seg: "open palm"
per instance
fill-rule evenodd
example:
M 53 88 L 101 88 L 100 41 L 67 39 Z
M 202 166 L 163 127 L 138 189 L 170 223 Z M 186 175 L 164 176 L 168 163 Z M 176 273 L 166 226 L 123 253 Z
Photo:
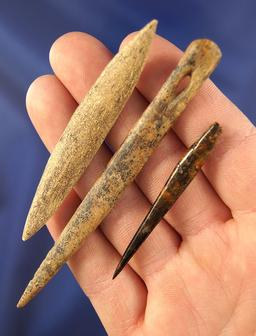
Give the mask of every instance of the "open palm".
M 70 261 L 69 265 L 81 287 L 89 297 L 109 335 L 226 335 L 254 335 L 256 331 L 256 208 L 255 204 L 256 188 L 256 129 L 248 120 L 211 82 L 207 81 L 197 96 L 161 143 L 133 185 L 128 188 L 114 209 L 97 230 L 88 237 L 83 246 Z M 52 150 L 76 107 L 111 58 L 111 54 L 102 43 L 85 33 L 68 33 L 58 39 L 51 48 L 50 59 L 54 74 L 40 77 L 31 85 L 27 95 L 27 109 L 34 125 L 48 149 Z M 47 225 L 55 240 L 96 179 L 101 174 L 112 155 L 111 149 L 116 150 L 177 63 L 182 52 L 162 37 L 156 37 L 152 45 L 150 55 L 136 90 L 107 138 L 108 145 L 103 145 L 75 188 Z M 166 217 L 157 227 L 121 274 L 113 282 L 112 275 L 120 257 L 173 168 L 190 144 L 216 120 L 224 128 L 222 137 L 206 164 L 203 173 L 199 174 Z

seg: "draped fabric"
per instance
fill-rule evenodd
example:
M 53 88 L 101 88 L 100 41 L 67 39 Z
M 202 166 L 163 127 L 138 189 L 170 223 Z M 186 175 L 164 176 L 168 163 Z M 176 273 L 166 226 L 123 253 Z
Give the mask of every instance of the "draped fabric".
M 101 335 L 106 334 L 90 303 L 74 280 L 67 267 L 64 267 L 35 300 L 23 310 L 16 310 L 16 303 L 22 291 L 53 242 L 45 228 L 27 243 L 22 243 L 21 236 L 25 218 L 48 155 L 27 116 L 25 106 L 25 97 L 28 86 L 39 75 L 51 72 L 48 60 L 49 49 L 54 40 L 64 33 L 71 31 L 83 31 L 91 34 L 102 40 L 114 53 L 118 48 L 119 43 L 126 34 L 139 28 L 154 17 L 159 20 L 158 33 L 184 49 L 193 38 L 209 37 L 220 45 L 224 56 L 213 79 L 223 92 L 241 108 L 254 123 L 256 119 L 254 109 L 254 97 L 256 85 L 256 46 L 255 42 L 256 24 L 255 16 L 256 4 L 254 0 L 217 0 L 213 1 L 197 0 L 160 0 L 156 1 L 146 0 L 137 1 L 99 0 L 61 0 L 14 1 L 1 0 L 0 5 L 0 224 L 1 229 L 0 234 L 0 332 L 1 336 Z

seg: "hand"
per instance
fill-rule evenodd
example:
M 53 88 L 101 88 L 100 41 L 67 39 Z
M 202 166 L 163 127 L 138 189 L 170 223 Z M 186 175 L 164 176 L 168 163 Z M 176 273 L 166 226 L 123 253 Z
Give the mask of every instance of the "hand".
M 241 112 L 208 80 L 178 121 L 162 142 L 133 185 L 129 187 L 111 213 L 96 231 L 89 236 L 82 247 L 70 261 L 69 265 L 79 284 L 90 299 L 109 335 L 214 335 L 252 335 L 256 333 L 256 208 L 255 204 L 256 188 L 256 129 Z M 96 39 L 84 33 L 69 33 L 58 39 L 53 45 L 50 52 L 50 62 L 55 74 L 39 77 L 29 88 L 27 96 L 27 109 L 34 126 L 48 149 L 52 150 L 76 107 L 102 70 L 111 58 L 111 53 Z M 121 274 L 113 282 L 112 275 L 122 253 L 167 179 L 172 169 L 188 147 L 215 120 L 224 128 L 222 137 L 201 173 L 195 179 L 163 221 L 157 227 Z M 107 142 L 116 150 L 176 64 L 182 53 L 169 42 L 156 36 L 147 63 L 136 90 L 107 138 Z M 72 192 L 47 225 L 55 240 L 91 186 L 104 169 L 112 154 L 109 148 L 104 144 Z

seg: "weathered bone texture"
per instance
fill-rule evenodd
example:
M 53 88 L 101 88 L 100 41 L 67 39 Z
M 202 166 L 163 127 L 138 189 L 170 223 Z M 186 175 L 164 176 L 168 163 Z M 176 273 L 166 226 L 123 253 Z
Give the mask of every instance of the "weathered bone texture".
M 160 90 L 158 94 L 145 111 L 109 163 L 106 169 L 90 190 L 83 201 L 74 214 L 53 247 L 49 252 L 27 287 L 17 306 L 22 307 L 32 299 L 49 281 L 58 271 L 67 260 L 79 249 L 90 232 L 96 229 L 113 207 L 126 187 L 133 181 L 164 136 L 187 105 L 200 88 L 202 84 L 214 70 L 220 59 L 221 53 L 216 44 L 208 40 L 196 40 L 190 44 L 177 66 Z M 189 84 L 183 91 L 177 94 L 178 87 L 181 80 L 188 75 L 191 76 Z
M 153 20 L 142 29 L 112 60 L 106 67 L 74 113 L 49 159 L 33 200 L 26 222 L 23 233 L 22 239 L 27 240 L 41 228 L 54 213 L 88 166 L 97 151 L 122 110 L 127 100 L 131 94 L 137 82 L 143 68 L 150 45 L 156 29 L 157 21 Z
M 221 134 L 221 129 L 218 123 L 214 123 L 190 148 L 174 169 L 156 200 L 135 234 L 125 251 L 113 275 L 113 279 L 118 275 L 157 225 L 174 204 L 197 174 L 205 162 L 208 156 L 214 147 L 219 135 Z

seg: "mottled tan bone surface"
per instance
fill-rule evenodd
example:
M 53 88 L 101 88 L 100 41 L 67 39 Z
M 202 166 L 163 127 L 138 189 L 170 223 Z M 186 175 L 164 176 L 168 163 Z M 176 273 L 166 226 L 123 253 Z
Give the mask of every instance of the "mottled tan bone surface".
M 110 211 L 128 184 L 132 182 L 138 174 L 165 134 L 193 97 L 201 86 L 204 81 L 214 70 L 220 59 L 221 53 L 218 47 L 212 42 L 208 40 L 198 40 L 191 43 L 176 68 L 133 128 L 120 148 L 113 157 L 106 169 L 88 193 L 83 201 L 42 263 L 27 287 L 16 307 L 22 307 L 28 303 L 48 282 L 58 271 L 62 266 L 80 247 L 89 233 L 96 229 L 96 228 Z M 176 91 L 181 80 L 187 75 L 191 75 L 191 79 L 189 84 L 182 92 L 177 95 Z
M 153 20 L 140 31 L 131 42 L 128 43 L 112 60 L 106 67 L 74 113 L 64 132 L 51 155 L 46 166 L 32 203 L 25 226 L 22 239 L 27 240 L 41 228 L 53 214 L 78 180 L 96 153 L 111 128 L 115 122 L 124 105 L 131 94 L 137 82 L 140 75 L 157 25 L 157 21 Z

